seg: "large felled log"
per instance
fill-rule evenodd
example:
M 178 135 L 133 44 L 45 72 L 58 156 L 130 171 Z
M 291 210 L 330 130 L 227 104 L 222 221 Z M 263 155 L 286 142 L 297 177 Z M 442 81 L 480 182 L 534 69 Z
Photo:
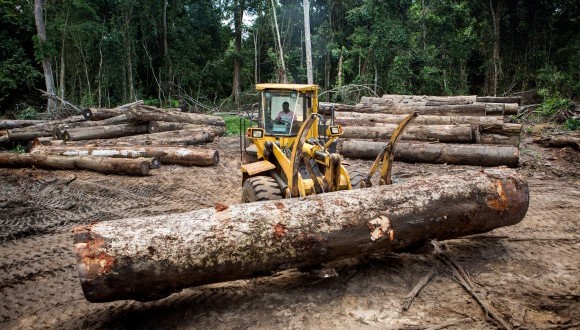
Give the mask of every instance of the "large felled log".
M 477 139 L 477 143 L 483 144 L 500 145 L 505 145 L 519 147 L 520 141 L 520 135 L 511 135 L 493 134 L 489 134 L 483 133 L 478 135 Z
M 481 103 L 486 105 L 486 115 L 489 116 L 517 115 L 519 107 L 520 106 L 516 103 Z
M 545 146 L 550 147 L 571 147 L 576 150 L 580 150 L 580 136 L 564 135 L 556 135 L 552 136 L 535 138 L 533 141 L 536 143 L 539 143 Z
M 500 116 L 487 116 L 483 117 L 475 116 L 431 116 L 427 115 L 416 117 L 413 123 L 419 125 L 443 125 L 468 124 L 479 125 L 480 131 L 485 132 L 492 129 L 494 133 L 501 132 L 504 124 L 504 118 Z M 335 123 L 339 125 L 348 126 L 375 126 L 379 123 L 394 124 L 399 124 L 407 115 L 398 115 L 378 113 L 339 112 L 335 112 Z
M 490 103 L 515 103 L 520 104 L 521 102 L 521 97 L 501 97 L 487 96 L 483 96 L 481 97 L 477 97 L 476 100 L 477 102 Z
M 151 121 L 148 125 L 148 133 L 155 133 L 186 129 L 191 130 L 205 130 L 213 132 L 216 136 L 220 136 L 225 134 L 226 128 L 222 126 L 210 126 L 191 124 L 187 123 L 169 122 Z
M 82 114 L 86 120 L 97 121 L 98 121 L 115 117 L 122 115 L 126 112 L 126 110 L 110 109 L 91 109 L 87 108 L 82 111 Z
M 485 104 L 475 104 L 453 105 L 443 105 L 435 106 L 417 105 L 395 106 L 389 106 L 373 105 L 369 107 L 357 104 L 353 111 L 359 112 L 374 113 L 408 114 L 417 112 L 421 115 L 450 115 L 473 116 L 486 116 L 486 108 Z
M 101 139 L 78 141 L 72 141 L 60 142 L 55 140 L 51 141 L 51 145 L 78 145 L 82 146 L 90 144 L 91 145 L 107 146 L 114 145 L 197 145 L 212 142 L 215 136 L 212 132 L 201 129 L 199 130 L 184 130 L 172 131 L 150 134 L 145 134 L 129 136 L 112 139 Z
M 168 122 L 176 122 L 194 124 L 202 125 L 225 126 L 225 122 L 223 118 L 215 116 L 193 113 L 186 113 L 168 110 L 159 109 L 154 107 L 144 106 L 133 106 L 128 108 L 126 115 L 130 120 L 138 122 L 163 121 Z
M 175 164 L 187 166 L 213 166 L 219 164 L 219 155 L 218 150 L 194 148 L 185 148 L 161 146 L 117 146 L 103 147 L 87 145 L 89 146 L 43 146 L 37 143 L 30 151 L 31 154 L 43 154 L 67 156 L 84 156 L 107 157 L 136 158 L 143 157 L 154 158 L 158 158 L 162 164 Z
M 477 125 L 462 124 L 460 125 L 412 125 L 407 128 L 401 137 L 404 140 L 429 141 L 452 142 L 462 142 L 467 143 L 476 141 L 478 130 Z M 367 127 L 361 126 L 359 127 L 347 126 L 343 128 L 343 138 L 366 139 L 377 139 L 388 140 L 397 128 L 397 124 L 383 124 L 372 127 Z
M 407 142 L 399 142 L 395 152 L 395 160 L 413 163 L 453 164 L 460 165 L 493 166 L 502 166 L 517 167 L 519 160 L 519 148 L 511 146 L 500 146 L 433 143 Z M 386 142 L 377 142 L 361 140 L 340 140 L 337 146 L 337 150 L 342 156 L 350 158 L 375 159 L 384 147 Z
M 393 185 L 329 193 L 302 198 L 233 205 L 199 210 L 187 213 L 110 221 L 74 228 L 74 241 L 80 281 L 86 298 L 92 302 L 104 302 L 122 299 L 151 300 L 158 299 L 187 287 L 251 277 L 284 269 L 306 267 L 342 259 L 401 250 L 433 239 L 442 240 L 486 232 L 498 227 L 516 224 L 525 216 L 529 201 L 528 185 L 521 175 L 506 169 L 495 169 L 486 171 L 471 171 L 456 175 L 422 177 Z
M 72 157 L 36 154 L 0 153 L 0 167 L 30 167 L 50 169 L 75 170 L 89 170 L 101 173 L 112 174 L 147 175 L 152 164 L 156 161 L 151 158 L 134 158 L 136 159 L 124 158 L 90 157 Z
M 47 121 L 45 120 L 0 120 L 0 129 L 9 129 L 26 127 L 45 123 Z
M 97 139 L 101 139 L 114 138 L 147 133 L 148 129 L 148 125 L 144 124 L 142 125 L 123 124 L 119 125 L 102 126 L 90 127 L 85 127 L 69 129 L 65 130 L 62 134 L 63 140 L 68 141 L 73 141 Z
M 5 134 L 0 134 L 0 143 L 4 142 L 13 141 L 29 141 L 39 137 L 46 137 L 52 135 L 52 130 L 46 127 L 35 128 L 37 126 L 30 126 L 30 127 L 10 129 L 5 131 Z
M 124 115 L 125 114 L 98 121 L 86 121 L 67 124 L 59 125 L 54 127 L 52 131 L 52 135 L 53 139 L 63 139 L 63 134 L 65 130 L 74 128 L 87 127 L 105 126 L 125 124 L 129 122 L 128 118 Z

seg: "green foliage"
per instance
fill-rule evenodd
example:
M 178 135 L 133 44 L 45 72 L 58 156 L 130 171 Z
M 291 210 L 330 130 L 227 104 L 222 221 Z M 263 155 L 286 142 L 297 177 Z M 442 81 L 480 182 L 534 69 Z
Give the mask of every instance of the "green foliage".
M 244 127 L 247 128 L 251 127 L 252 122 L 248 119 L 237 116 L 224 116 L 224 120 L 226 125 L 226 129 L 227 135 L 239 135 L 241 131 Z
M 568 118 L 565 123 L 564 126 L 569 130 L 580 130 L 580 119 L 574 118 Z
M 29 106 L 18 113 L 17 116 L 18 119 L 33 120 L 38 119 L 41 117 L 40 116 L 36 109 L 32 107 Z
M 551 116 L 555 114 L 562 109 L 566 109 L 570 108 L 574 106 L 573 102 L 569 99 L 561 97 L 559 93 L 552 93 L 547 89 L 539 89 L 538 94 L 544 98 L 542 103 L 539 107 L 540 113 L 544 116 Z
M 26 151 L 24 147 L 22 145 L 18 144 L 13 148 L 9 150 L 11 152 L 21 154 L 25 153 Z

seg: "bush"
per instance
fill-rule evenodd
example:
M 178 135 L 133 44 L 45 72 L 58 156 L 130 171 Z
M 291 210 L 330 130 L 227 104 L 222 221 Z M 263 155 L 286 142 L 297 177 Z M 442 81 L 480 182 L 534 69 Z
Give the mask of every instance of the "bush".
M 580 119 L 572 118 L 568 118 L 564 124 L 567 129 L 572 130 L 579 130 L 580 128 Z
M 17 116 L 18 119 L 31 120 L 38 119 L 41 117 L 40 116 L 37 110 L 30 106 L 26 108 L 18 113 Z
M 226 129 L 227 135 L 239 135 L 243 127 L 247 128 L 251 127 L 252 122 L 249 120 L 245 118 L 241 120 L 241 117 L 237 116 L 224 116 L 224 120 L 226 125 Z
M 544 116 L 551 116 L 555 114 L 559 111 L 564 109 L 568 109 L 574 106 L 573 102 L 569 99 L 561 97 L 559 93 L 552 94 L 549 90 L 545 89 L 540 89 L 538 92 L 539 94 L 544 100 L 539 107 L 540 113 Z

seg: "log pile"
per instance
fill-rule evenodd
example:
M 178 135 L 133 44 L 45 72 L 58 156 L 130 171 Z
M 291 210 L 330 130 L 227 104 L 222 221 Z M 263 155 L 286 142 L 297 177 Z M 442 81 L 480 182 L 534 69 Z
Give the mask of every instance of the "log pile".
M 200 147 L 217 137 L 225 134 L 225 123 L 222 117 L 201 114 L 185 113 L 171 109 L 160 109 L 137 103 L 110 109 L 84 109 L 80 115 L 53 121 L 0 121 L 0 144 L 8 146 L 17 144 L 26 145 L 28 153 L 20 154 L 4 152 L 0 153 L 0 167 L 30 167 L 52 169 L 73 169 L 90 170 L 110 174 L 147 175 L 150 169 L 159 168 L 159 164 L 174 164 L 186 166 L 215 166 L 219 161 L 218 150 Z
M 322 109 L 334 108 L 335 124 L 343 126 L 344 132 L 337 147 L 338 152 L 347 157 L 372 159 L 376 157 L 397 126 L 408 114 L 416 112 L 420 114 L 401 137 L 403 141 L 396 150 L 395 159 L 408 162 L 418 162 L 492 166 L 505 166 L 518 167 L 520 136 L 523 125 L 508 123 L 504 120 L 505 116 L 517 114 L 520 99 L 511 97 L 498 97 L 454 96 L 446 97 L 415 95 L 384 95 L 380 97 L 362 97 L 359 103 L 353 106 L 337 104 L 321 104 Z

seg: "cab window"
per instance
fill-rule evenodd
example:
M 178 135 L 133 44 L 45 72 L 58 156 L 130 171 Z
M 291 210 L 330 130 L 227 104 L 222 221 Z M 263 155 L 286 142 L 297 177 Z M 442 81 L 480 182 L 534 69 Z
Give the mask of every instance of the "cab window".
M 296 135 L 304 120 L 306 109 L 306 104 L 305 95 L 294 91 L 265 91 L 263 94 L 263 110 L 264 128 L 267 135 L 284 136 L 291 136 Z

